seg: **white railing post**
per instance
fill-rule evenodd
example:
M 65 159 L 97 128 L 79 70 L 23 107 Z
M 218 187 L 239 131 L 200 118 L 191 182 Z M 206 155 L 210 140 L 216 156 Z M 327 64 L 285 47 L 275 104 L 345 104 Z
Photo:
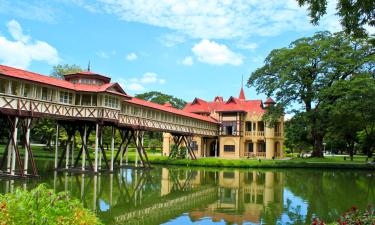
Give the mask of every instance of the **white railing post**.
M 56 127 L 56 131 L 55 146 L 55 169 L 59 168 L 58 167 L 58 147 L 59 131 L 59 126 L 57 123 Z

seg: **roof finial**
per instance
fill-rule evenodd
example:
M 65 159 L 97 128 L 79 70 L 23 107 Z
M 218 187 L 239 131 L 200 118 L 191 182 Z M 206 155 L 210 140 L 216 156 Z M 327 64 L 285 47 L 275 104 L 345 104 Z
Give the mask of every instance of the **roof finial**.
M 90 72 L 90 61 L 89 59 L 87 71 Z

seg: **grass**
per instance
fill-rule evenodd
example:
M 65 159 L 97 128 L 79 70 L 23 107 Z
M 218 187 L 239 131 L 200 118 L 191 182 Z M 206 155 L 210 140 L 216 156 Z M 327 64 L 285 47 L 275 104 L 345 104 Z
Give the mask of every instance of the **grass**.
M 245 159 L 232 159 L 210 158 L 200 158 L 196 160 L 182 159 L 170 159 L 164 156 L 160 156 L 160 152 L 153 152 L 148 151 L 148 154 L 151 164 L 172 165 L 194 166 L 205 167 L 218 167 L 241 168 L 321 168 L 344 169 L 375 169 L 375 164 L 368 163 L 365 156 L 355 156 L 352 162 L 348 156 L 327 156 L 323 158 L 298 158 L 269 160 Z M 32 146 L 33 152 L 35 158 L 41 158 L 54 159 L 54 151 L 44 150 L 44 147 Z M 135 162 L 135 149 L 129 149 L 129 162 Z M 4 146 L 0 144 L 0 153 L 4 151 Z M 24 149 L 20 149 L 21 155 L 22 157 L 24 153 Z M 110 159 L 110 153 L 108 150 L 107 154 L 107 158 Z M 93 158 L 93 149 L 89 149 Z M 59 153 L 60 155 L 63 149 L 59 149 Z

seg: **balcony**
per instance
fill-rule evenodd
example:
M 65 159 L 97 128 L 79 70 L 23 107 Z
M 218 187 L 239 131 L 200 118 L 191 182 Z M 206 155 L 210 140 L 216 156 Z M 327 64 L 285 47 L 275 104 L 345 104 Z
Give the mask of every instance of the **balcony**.
M 282 137 L 283 133 L 282 135 L 282 132 L 274 132 L 274 136 L 277 137 Z
M 264 135 L 264 131 L 245 131 L 245 136 L 254 137 L 263 137 Z

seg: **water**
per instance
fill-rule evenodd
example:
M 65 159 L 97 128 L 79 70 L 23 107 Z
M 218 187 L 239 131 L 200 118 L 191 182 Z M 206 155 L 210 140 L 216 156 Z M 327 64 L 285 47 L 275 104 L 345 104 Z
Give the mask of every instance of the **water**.
M 375 171 L 297 169 L 281 170 L 225 169 L 173 167 L 155 167 L 151 170 L 121 169 L 112 174 L 105 173 L 97 176 L 90 175 L 59 173 L 54 172 L 51 160 L 38 163 L 42 175 L 40 180 L 0 180 L 0 192 L 5 193 L 13 190 L 17 187 L 22 187 L 30 189 L 41 182 L 47 183 L 49 187 L 59 191 L 69 191 L 74 196 L 82 201 L 85 206 L 95 211 L 105 224 L 211 224 L 311 224 L 311 220 L 316 217 L 322 218 L 326 221 L 335 221 L 338 216 L 354 205 L 363 208 L 375 203 Z

